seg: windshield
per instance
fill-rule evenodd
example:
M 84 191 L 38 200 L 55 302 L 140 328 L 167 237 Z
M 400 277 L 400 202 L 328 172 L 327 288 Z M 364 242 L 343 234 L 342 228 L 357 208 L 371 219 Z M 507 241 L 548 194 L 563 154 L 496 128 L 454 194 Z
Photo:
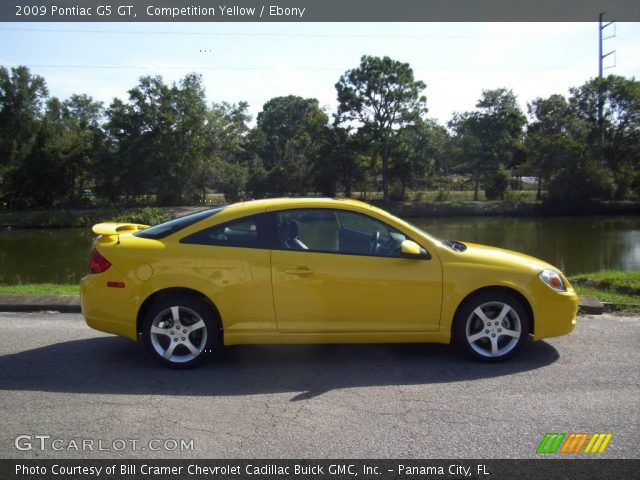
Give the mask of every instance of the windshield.
M 142 238 L 157 239 L 163 238 L 180 230 L 216 214 L 224 209 L 224 207 L 206 210 L 171 220 L 134 233 L 134 235 Z

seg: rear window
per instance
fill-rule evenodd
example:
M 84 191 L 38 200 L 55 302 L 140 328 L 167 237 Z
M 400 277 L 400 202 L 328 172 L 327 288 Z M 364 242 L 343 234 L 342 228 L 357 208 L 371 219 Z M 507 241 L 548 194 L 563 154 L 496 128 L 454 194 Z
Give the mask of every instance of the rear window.
M 155 239 L 160 239 L 165 237 L 218 213 L 224 209 L 223 207 L 203 211 L 177 218 L 134 233 L 134 235 L 142 238 Z

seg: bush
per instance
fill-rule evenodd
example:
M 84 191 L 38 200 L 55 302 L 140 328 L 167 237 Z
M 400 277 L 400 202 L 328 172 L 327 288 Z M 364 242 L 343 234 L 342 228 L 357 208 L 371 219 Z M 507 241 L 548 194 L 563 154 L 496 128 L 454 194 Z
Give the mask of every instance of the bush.
M 405 190 L 400 182 L 395 181 L 391 183 L 389 190 L 389 196 L 392 201 L 401 201 L 405 200 Z
M 512 190 L 506 191 L 502 199 L 507 203 L 512 204 L 522 203 L 525 199 L 525 192 Z
M 509 172 L 502 164 L 498 169 L 487 176 L 484 186 L 485 188 L 485 195 L 488 200 L 498 200 L 503 198 L 509 187 L 510 179 L 511 178 Z
M 439 189 L 434 199 L 435 201 L 440 202 L 448 201 L 452 198 L 449 192 L 445 190 L 441 189 Z
M 593 201 L 602 200 L 609 200 L 612 198 L 616 188 L 611 172 L 606 170 L 593 167 L 587 167 L 579 171 L 567 170 L 563 170 L 550 181 L 548 191 L 548 203 L 553 210 L 563 210 L 567 209 L 584 210 L 588 209 L 592 205 Z
M 170 214 L 159 208 L 153 207 L 145 207 L 136 212 L 120 214 L 114 217 L 113 221 L 127 223 L 135 223 L 149 225 L 156 225 L 167 221 L 172 218 Z

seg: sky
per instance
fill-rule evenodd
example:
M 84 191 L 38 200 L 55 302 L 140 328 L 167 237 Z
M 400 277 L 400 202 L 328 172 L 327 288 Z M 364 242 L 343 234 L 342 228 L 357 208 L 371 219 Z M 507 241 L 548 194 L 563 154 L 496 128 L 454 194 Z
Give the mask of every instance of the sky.
M 32 72 L 45 77 L 51 95 L 64 99 L 74 93 L 85 93 L 109 106 L 114 97 L 126 99 L 129 91 L 143 75 L 160 75 L 168 82 L 175 82 L 191 71 L 202 74 L 209 102 L 248 102 L 250 113 L 255 117 L 269 98 L 291 94 L 316 98 L 330 115 L 337 109 L 335 84 L 345 71 L 358 66 L 362 55 L 386 56 L 411 64 L 416 78 L 426 83 L 428 116 L 442 123 L 449 121 L 453 113 L 473 110 L 484 89 L 504 87 L 513 89 L 524 111 L 528 101 L 558 93 L 568 96 L 570 87 L 577 86 L 598 75 L 598 23 L 587 23 L 0 23 L 0 66 L 27 65 Z M 605 41 L 604 52 L 617 51 L 605 60 L 605 73 L 640 78 L 640 23 L 615 23 L 615 37 Z M 608 27 L 605 34 L 614 35 L 614 28 Z

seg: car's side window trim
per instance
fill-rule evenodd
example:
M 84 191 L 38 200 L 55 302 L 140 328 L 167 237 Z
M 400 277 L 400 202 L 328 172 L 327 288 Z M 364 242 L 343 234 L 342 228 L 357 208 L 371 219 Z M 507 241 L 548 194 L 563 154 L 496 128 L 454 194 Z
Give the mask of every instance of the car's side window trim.
M 428 250 L 421 244 L 417 242 L 410 236 L 397 228 L 392 226 L 381 220 L 366 214 L 346 209 L 340 209 L 329 207 L 304 207 L 300 208 L 279 209 L 268 212 L 269 235 L 272 250 L 302 253 L 318 253 L 340 255 L 374 257 L 379 258 L 396 259 L 431 260 L 432 257 Z M 333 212 L 339 225 L 341 224 L 337 213 L 340 212 L 352 213 L 366 217 L 382 224 L 386 227 L 401 232 L 407 239 L 416 243 L 425 250 L 426 256 L 417 257 L 395 256 L 383 255 L 372 253 L 346 252 L 316 249 L 311 248 L 303 250 L 285 248 L 281 246 L 276 224 L 276 214 L 289 211 L 301 211 L 304 210 L 325 210 Z

